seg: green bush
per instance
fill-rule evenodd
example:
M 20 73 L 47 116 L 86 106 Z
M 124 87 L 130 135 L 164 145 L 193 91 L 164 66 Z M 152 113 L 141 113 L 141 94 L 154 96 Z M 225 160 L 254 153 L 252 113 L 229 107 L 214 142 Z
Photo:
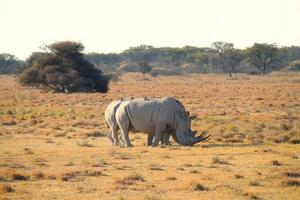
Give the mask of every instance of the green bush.
M 292 71 L 300 71 L 300 60 L 296 60 L 291 62 L 290 62 L 287 68 L 287 70 Z
M 141 68 L 140 67 L 137 63 L 127 62 L 122 62 L 117 69 L 118 72 L 126 73 L 127 72 L 141 72 Z
M 104 93 L 108 91 L 108 84 L 110 77 L 103 75 L 102 71 L 94 67 L 94 65 L 87 61 L 82 54 L 84 47 L 81 43 L 69 41 L 65 41 L 63 42 L 57 42 L 45 47 L 46 51 L 45 53 L 35 53 L 28 59 L 30 66 L 19 76 L 21 84 L 26 85 L 50 89 L 59 92 L 80 92 L 85 91 L 104 92 Z

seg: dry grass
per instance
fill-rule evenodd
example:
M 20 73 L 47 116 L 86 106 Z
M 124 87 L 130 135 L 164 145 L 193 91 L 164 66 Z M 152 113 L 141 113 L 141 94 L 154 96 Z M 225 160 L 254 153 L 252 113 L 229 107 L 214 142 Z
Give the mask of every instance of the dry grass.
M 129 74 L 110 84 L 110 90 L 108 94 L 88 93 L 66 94 L 47 93 L 18 85 L 14 77 L 8 76 L 0 76 L 0 174 L 1 198 L 6 199 L 151 199 L 299 199 L 300 150 L 299 146 L 300 136 L 300 74 L 257 76 L 238 75 L 237 79 L 230 79 L 221 75 L 206 75 L 151 78 L 144 82 L 138 75 Z M 134 148 L 112 147 L 105 134 L 108 130 L 102 114 L 111 100 L 124 96 L 162 96 L 173 96 L 179 99 L 192 114 L 197 114 L 198 118 L 192 123 L 192 127 L 199 132 L 208 131 L 211 136 L 208 142 L 189 147 L 181 147 L 171 140 L 172 146 L 161 148 L 145 147 L 146 135 L 141 133 L 130 133 Z
M 4 184 L 0 185 L 0 194 L 3 193 L 10 193 L 15 191 L 13 187 L 9 184 Z

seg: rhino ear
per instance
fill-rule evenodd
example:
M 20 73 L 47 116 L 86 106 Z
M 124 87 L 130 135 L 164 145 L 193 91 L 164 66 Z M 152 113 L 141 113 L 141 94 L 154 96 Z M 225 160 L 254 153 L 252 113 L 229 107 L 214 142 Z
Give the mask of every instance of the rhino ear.
M 190 120 L 193 120 L 197 118 L 197 116 L 195 115 L 191 116 L 189 116 Z
M 177 111 L 177 115 L 182 119 L 184 120 L 188 120 L 188 116 L 185 112 L 179 111 Z

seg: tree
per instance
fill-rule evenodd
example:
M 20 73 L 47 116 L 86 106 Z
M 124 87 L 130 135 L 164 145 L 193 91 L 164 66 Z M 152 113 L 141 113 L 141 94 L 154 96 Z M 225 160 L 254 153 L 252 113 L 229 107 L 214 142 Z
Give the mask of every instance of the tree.
M 261 71 L 262 75 L 263 75 L 270 71 L 270 70 L 278 65 L 280 61 L 279 54 L 279 50 L 276 44 L 259 43 L 255 43 L 252 47 L 250 47 L 245 50 L 248 62 L 256 67 Z
M 22 71 L 24 65 L 23 61 L 18 60 L 15 56 L 10 54 L 4 53 L 2 54 L 0 54 L 0 74 L 11 74 L 20 73 L 18 72 Z
M 147 73 L 151 72 L 151 68 L 152 69 L 150 65 L 147 63 L 140 62 L 139 64 L 138 62 L 140 69 L 141 73 L 143 74 L 143 78 L 146 79 L 146 73 Z
M 32 55 L 28 62 L 30 65 L 20 76 L 20 82 L 25 85 L 29 85 L 43 88 L 47 88 L 59 92 L 67 92 L 65 93 L 74 92 L 87 91 L 104 92 L 108 92 L 108 84 L 110 77 L 103 75 L 101 71 L 95 68 L 94 65 L 87 61 L 82 53 L 84 47 L 80 42 L 67 41 L 59 42 L 43 46 L 44 53 L 36 53 Z
M 236 67 L 241 63 L 242 59 L 242 54 L 240 50 L 234 48 L 234 44 L 233 43 L 219 42 L 214 42 L 212 45 L 213 49 L 216 51 L 219 58 L 221 62 L 223 68 L 228 74 L 229 72 L 229 77 L 232 77 L 232 72 L 233 74 L 236 70 Z

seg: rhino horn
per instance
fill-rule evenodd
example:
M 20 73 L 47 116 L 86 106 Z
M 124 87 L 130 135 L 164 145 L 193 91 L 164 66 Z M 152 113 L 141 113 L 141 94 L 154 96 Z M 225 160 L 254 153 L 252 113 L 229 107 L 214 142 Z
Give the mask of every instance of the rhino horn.
M 202 141 L 204 141 L 210 137 L 210 135 L 207 135 L 207 132 L 203 132 L 202 134 L 196 137 L 195 136 L 195 135 L 184 136 L 180 135 L 175 135 L 177 134 L 172 135 L 174 140 L 178 143 L 185 146 L 191 146 L 198 143 Z
M 208 140 L 207 139 L 211 136 L 206 134 L 208 133 L 204 131 L 205 132 L 202 132 L 200 136 L 195 137 L 194 142 L 193 140 L 191 145 L 193 145 L 202 141 Z

